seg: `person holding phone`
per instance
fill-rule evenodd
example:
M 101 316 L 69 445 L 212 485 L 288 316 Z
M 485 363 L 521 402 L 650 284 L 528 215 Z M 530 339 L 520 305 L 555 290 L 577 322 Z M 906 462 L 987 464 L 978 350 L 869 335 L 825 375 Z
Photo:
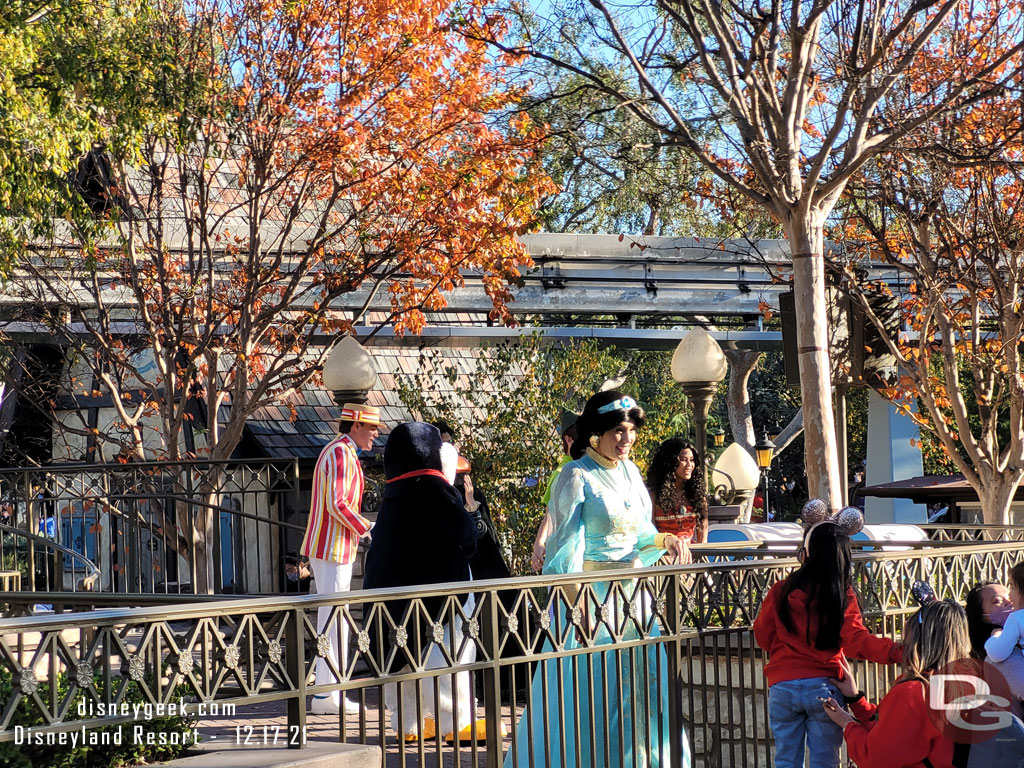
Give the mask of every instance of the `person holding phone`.
M 757 642 L 770 656 L 763 673 L 769 686 L 769 721 L 775 741 L 775 767 L 780 768 L 802 768 L 805 763 L 805 750 L 810 752 L 810 768 L 838 768 L 843 733 L 822 710 L 820 699 L 834 699 L 840 694 L 832 680 L 840 675 L 846 654 L 886 664 L 900 661 L 901 649 L 893 640 L 872 634 L 866 629 L 852 584 L 852 560 L 850 536 L 838 523 L 830 519 L 813 524 L 806 533 L 798 555 L 801 567 L 771 589 L 753 626 Z
M 823 712 L 843 733 L 850 759 L 860 768 L 951 768 L 965 764 L 937 714 L 928 704 L 930 677 L 939 670 L 947 670 L 970 656 L 970 647 L 966 615 L 963 608 L 954 602 L 935 600 L 924 605 L 908 619 L 904 633 L 903 656 L 903 673 L 877 706 L 869 702 L 858 688 L 856 679 L 846 658 L 841 660 L 841 675 L 830 680 L 843 697 L 847 710 L 832 696 L 822 702 Z

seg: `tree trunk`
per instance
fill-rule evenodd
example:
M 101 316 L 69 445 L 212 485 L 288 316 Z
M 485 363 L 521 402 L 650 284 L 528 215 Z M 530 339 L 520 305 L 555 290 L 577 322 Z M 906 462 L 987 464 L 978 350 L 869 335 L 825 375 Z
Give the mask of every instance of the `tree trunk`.
M 195 517 L 193 537 L 193 586 L 194 594 L 214 594 L 214 576 L 211 570 L 216 561 L 215 555 L 220 555 L 213 552 L 214 546 L 212 511 L 200 508 L 195 513 Z M 204 496 L 203 501 L 209 501 L 212 497 Z
M 802 216 L 798 214 L 786 220 L 786 228 L 792 252 L 797 344 L 805 438 L 805 456 L 809 495 L 825 500 L 834 510 L 844 505 L 832 408 L 830 363 L 828 353 L 827 310 L 825 287 L 823 221 L 821 212 L 813 209 Z
M 660 205 L 655 202 L 649 202 L 649 213 L 648 218 L 643 231 L 644 236 L 653 236 L 657 234 L 657 229 L 660 217 Z
M 778 456 L 803 432 L 803 410 L 798 410 L 789 423 L 775 439 L 776 448 L 775 455 Z
M 193 528 L 193 542 L 194 590 L 195 594 L 215 594 L 218 580 L 215 570 L 221 567 L 221 555 L 219 537 L 220 515 L 216 510 L 219 506 L 221 501 L 219 489 L 222 472 L 219 465 L 210 465 L 198 483 L 193 493 L 199 501 L 192 510 Z
M 1019 472 L 993 472 L 986 483 L 983 473 L 981 487 L 976 488 L 982 509 L 983 520 L 987 524 L 1006 526 L 1011 523 L 1010 507 L 1022 476 Z
M 729 363 L 729 381 L 726 399 L 731 430 L 734 440 L 752 453 L 755 440 L 755 432 L 751 414 L 748 387 L 749 377 L 755 369 L 763 353 L 756 351 L 732 349 L 722 349 Z M 738 522 L 749 524 L 754 500 L 750 498 L 743 506 Z
M 727 395 L 727 404 L 730 426 L 734 441 L 751 451 L 756 438 L 751 415 L 748 388 L 749 377 L 755 369 L 763 353 L 758 351 L 731 349 L 722 349 L 729 363 L 729 381 Z

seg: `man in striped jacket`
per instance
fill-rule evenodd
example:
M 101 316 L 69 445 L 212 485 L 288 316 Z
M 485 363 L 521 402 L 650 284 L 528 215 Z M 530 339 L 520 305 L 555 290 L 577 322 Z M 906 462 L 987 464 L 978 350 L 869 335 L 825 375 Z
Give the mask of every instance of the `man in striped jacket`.
M 348 591 L 351 585 L 352 569 L 360 538 L 368 535 L 372 524 L 359 514 L 365 484 L 357 450 L 370 450 L 379 434 L 380 417 L 378 408 L 361 404 L 346 403 L 343 407 L 339 425 L 339 436 L 326 445 L 319 456 L 314 473 L 311 506 L 307 528 L 300 552 L 309 557 L 318 595 Z M 341 669 L 347 656 L 348 626 L 338 617 L 334 626 L 327 629 L 328 657 L 336 668 Z M 339 691 L 314 696 L 311 711 L 316 714 L 334 714 L 339 712 L 342 699 Z M 316 661 L 315 680 L 317 685 L 336 683 L 337 679 L 324 656 Z M 324 634 L 331 611 L 330 607 L 320 607 L 318 611 L 318 633 Z M 346 712 L 359 712 L 358 704 L 345 700 Z M 340 628 L 341 656 L 336 644 Z

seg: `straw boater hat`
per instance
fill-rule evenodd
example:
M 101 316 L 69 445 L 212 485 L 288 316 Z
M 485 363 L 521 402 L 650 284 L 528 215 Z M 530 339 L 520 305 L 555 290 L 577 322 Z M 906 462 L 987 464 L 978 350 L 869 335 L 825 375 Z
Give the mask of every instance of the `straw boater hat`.
M 342 407 L 340 421 L 347 421 L 382 426 L 379 408 L 365 404 L 345 403 Z

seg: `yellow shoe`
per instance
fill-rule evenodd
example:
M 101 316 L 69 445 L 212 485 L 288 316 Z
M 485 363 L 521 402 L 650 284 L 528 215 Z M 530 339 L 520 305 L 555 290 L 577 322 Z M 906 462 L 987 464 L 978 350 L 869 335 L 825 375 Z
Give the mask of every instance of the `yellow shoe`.
M 425 719 L 421 730 L 422 734 L 415 731 L 408 732 L 403 735 L 404 742 L 413 742 L 417 741 L 421 738 L 425 740 L 436 737 L 436 728 L 434 719 L 428 716 Z
M 459 741 L 472 741 L 474 732 L 477 741 L 486 741 L 487 737 L 486 726 L 486 722 L 484 718 L 480 718 L 473 723 L 462 728 L 459 732 L 458 737 Z M 507 729 L 503 720 L 499 721 L 501 738 L 507 737 Z M 444 736 L 445 741 L 450 742 L 455 741 L 455 734 L 450 732 Z

